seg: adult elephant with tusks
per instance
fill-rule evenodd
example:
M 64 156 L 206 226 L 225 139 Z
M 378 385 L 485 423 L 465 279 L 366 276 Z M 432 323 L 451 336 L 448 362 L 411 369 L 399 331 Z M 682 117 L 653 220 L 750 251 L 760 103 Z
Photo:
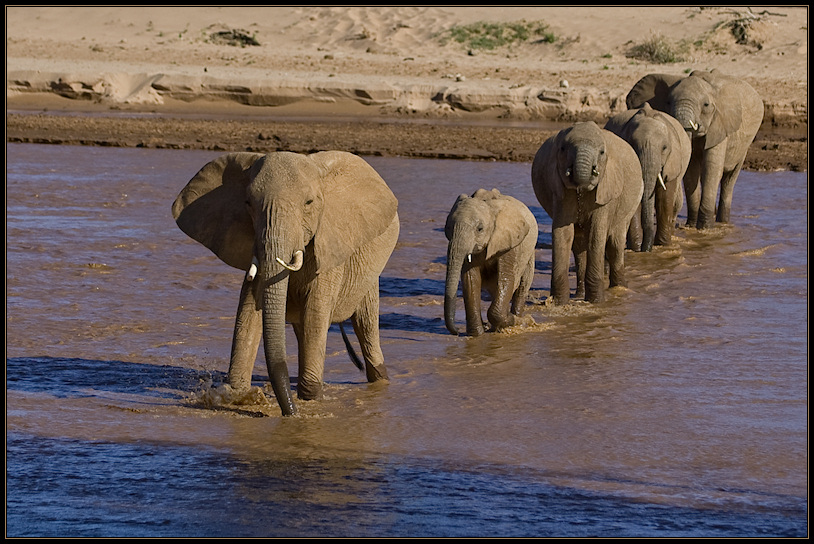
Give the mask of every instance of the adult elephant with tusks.
M 576 298 L 582 297 L 589 302 L 596 303 L 604 301 L 605 258 L 609 264 L 609 286 L 626 286 L 624 252 L 629 224 L 641 201 L 643 190 L 642 170 L 638 158 L 630 145 L 621 138 L 591 122 L 581 122 L 561 131 L 544 142 L 533 159 L 531 176 L 534 191 L 540 203 L 552 220 L 552 267 L 550 297 L 558 304 L 568 303 L 570 296 L 569 269 L 571 251 L 574 256 L 577 280 Z
M 639 80 L 626 96 L 627 108 L 633 109 L 648 103 L 655 109 L 666 112 L 676 118 L 692 140 L 692 155 L 684 180 L 687 205 L 687 226 L 702 229 L 710 227 L 714 222 L 729 223 L 734 187 L 750 146 L 763 121 L 764 105 L 756 91 L 747 83 L 737 78 L 727 76 L 714 71 L 695 71 L 685 77 L 665 74 L 649 74 Z
M 613 116 L 604 127 L 621 137 L 630 144 L 641 162 L 644 187 L 641 203 L 641 211 L 633 216 L 628 236 L 628 248 L 645 252 L 652 250 L 653 245 L 670 245 L 675 228 L 678 214 L 683 204 L 682 181 L 689 163 L 691 154 L 691 141 L 679 122 L 669 114 L 653 109 L 646 102 L 641 108 L 625 111 Z
M 370 382 L 388 379 L 379 340 L 379 277 L 395 246 L 400 231 L 396 199 L 380 175 L 360 157 L 341 151 L 326 151 L 308 155 L 286 152 L 265 154 L 241 152 L 224 155 L 206 164 L 181 191 L 171 209 L 181 230 L 205 246 L 227 264 L 245 271 L 234 330 L 228 377 L 230 385 L 239 391 L 250 387 L 253 364 L 262 338 L 269 378 L 283 415 L 293 415 L 298 411 L 292 397 L 286 361 L 285 322 L 291 322 L 298 344 L 298 398 L 306 400 L 321 399 L 328 328 L 333 324 L 351 319 L 362 348 L 364 364 L 356 360 Z M 355 356 L 342 329 L 350 355 Z

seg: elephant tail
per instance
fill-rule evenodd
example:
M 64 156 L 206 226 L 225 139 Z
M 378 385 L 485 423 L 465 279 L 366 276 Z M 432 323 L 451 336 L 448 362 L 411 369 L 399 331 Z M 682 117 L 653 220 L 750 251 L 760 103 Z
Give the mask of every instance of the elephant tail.
M 361 371 L 365 369 L 364 364 L 358 356 L 355 350 L 351 344 L 349 339 L 344 328 L 344 323 L 339 323 L 341 334 L 347 350 L 353 364 Z

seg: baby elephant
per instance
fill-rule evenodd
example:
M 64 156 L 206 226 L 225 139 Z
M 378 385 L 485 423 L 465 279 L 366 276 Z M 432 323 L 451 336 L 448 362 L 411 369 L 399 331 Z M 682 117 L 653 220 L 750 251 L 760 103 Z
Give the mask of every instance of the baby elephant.
M 515 325 L 515 316 L 522 316 L 526 300 L 534 275 L 535 250 L 538 234 L 537 221 L 527 206 L 515 198 L 502 194 L 496 189 L 489 191 L 480 188 L 472 196 L 460 195 L 449 213 L 445 228 L 448 244 L 444 310 L 446 327 L 454 335 L 459 334 L 455 324 L 456 296 L 460 277 L 466 316 L 466 330 L 468 335 L 477 336 L 484 332 L 481 310 L 481 289 L 486 289 L 493 299 L 486 315 L 493 331 Z

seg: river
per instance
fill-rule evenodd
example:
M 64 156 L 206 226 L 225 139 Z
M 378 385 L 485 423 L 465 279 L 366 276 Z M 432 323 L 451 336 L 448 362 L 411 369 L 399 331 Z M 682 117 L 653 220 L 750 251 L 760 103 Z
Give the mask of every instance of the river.
M 239 407 L 221 402 L 241 275 L 178 230 L 169 212 L 173 199 L 196 171 L 219 152 L 7 144 L 6 195 L 6 399 L 7 537 L 804 537 L 808 535 L 807 172 L 742 173 L 735 189 L 731 223 L 703 231 L 677 229 L 673 245 L 645 254 L 626 252 L 628 287 L 608 290 L 606 303 L 549 306 L 551 222 L 533 195 L 529 164 L 367 157 L 399 198 L 400 240 L 380 280 L 382 346 L 391 379 L 389 385 L 369 385 L 349 360 L 336 325 L 329 331 L 323 401 L 299 403 L 301 415 L 283 419 L 270 390 Z M 533 322 L 507 332 L 455 338 L 444 327 L 445 219 L 458 194 L 496 187 L 528 204 L 540 226 L 535 278 L 527 311 Z M 254 367 L 256 394 L 267 379 L 261 352 Z M 296 341 L 288 328 L 289 370 L 296 377 Z M 463 302 L 458 300 L 458 323 L 463 328 Z

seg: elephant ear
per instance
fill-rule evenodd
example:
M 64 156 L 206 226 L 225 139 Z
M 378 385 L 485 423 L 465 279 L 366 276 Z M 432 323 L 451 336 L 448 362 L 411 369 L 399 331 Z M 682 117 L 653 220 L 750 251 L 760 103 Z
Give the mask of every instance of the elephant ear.
M 523 204 L 513 198 L 505 197 L 493 199 L 490 204 L 496 212 L 494 230 L 486 249 L 486 259 L 513 248 L 520 244 L 525 238 L 529 232 L 530 226 L 526 221 L 521 208 Z
M 665 74 L 648 74 L 639 80 L 627 95 L 626 102 L 628 109 L 634 109 L 642 107 L 645 103 L 649 103 L 652 108 L 662 111 L 669 112 L 668 104 L 667 105 L 671 87 L 684 77 Z
M 355 251 L 381 234 L 389 227 L 397 213 L 397 200 L 385 182 L 369 164 L 358 156 L 343 151 L 326 151 L 309 155 L 324 171 L 322 182 L 324 207 L 320 224 L 314 236 L 314 246 L 318 272 L 331 269 L 345 262 Z
M 626 161 L 631 155 L 638 166 L 638 158 L 630 145 L 620 137 L 609 131 L 603 129 L 606 151 L 605 156 L 607 160 L 602 178 L 596 187 L 596 203 L 602 207 L 621 195 L 624 187 L 625 176 L 622 161 Z
M 463 202 L 469 199 L 469 195 L 465 194 L 460 194 L 453 205 L 447 217 L 445 225 L 445 235 L 447 239 L 451 241 L 453 236 L 454 230 L 454 223 L 453 218 L 456 210 L 459 206 Z
M 246 189 L 250 181 L 249 170 L 264 154 L 241 152 L 224 155 L 206 164 L 185 186 L 172 205 L 172 215 L 183 232 L 208 248 L 226 264 L 244 270 L 249 268 L 253 251 L 254 237 L 254 227 L 246 206 Z
M 719 144 L 730 135 L 735 133 L 740 127 L 742 123 L 742 109 L 741 105 L 742 97 L 737 86 L 730 79 L 711 73 L 705 73 L 700 76 L 711 85 L 714 91 L 715 111 L 706 135 L 705 148 L 708 149 Z

